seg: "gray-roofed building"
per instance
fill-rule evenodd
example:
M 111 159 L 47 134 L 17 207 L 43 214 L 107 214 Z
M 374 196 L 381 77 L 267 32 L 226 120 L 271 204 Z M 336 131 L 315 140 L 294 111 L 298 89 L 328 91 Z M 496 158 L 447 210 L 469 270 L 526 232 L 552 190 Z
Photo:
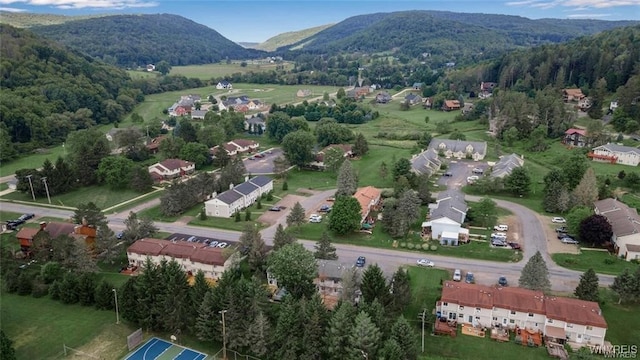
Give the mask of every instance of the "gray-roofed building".
M 621 202 L 612 198 L 608 198 L 595 202 L 594 207 L 595 213 L 606 217 L 612 228 L 613 234 L 612 239 L 617 255 L 623 257 L 628 261 L 635 259 L 640 259 L 640 217 L 636 209 L 632 208 Z
M 610 144 L 603 145 L 593 148 L 592 152 L 588 155 L 595 161 L 599 161 L 634 166 L 638 166 L 640 163 L 640 149 L 635 147 L 624 146 L 610 143 Z
M 269 192 L 273 190 L 273 180 L 267 176 L 259 175 L 249 180 L 249 183 L 250 182 L 258 187 L 260 192 L 260 196 Z
M 204 119 L 207 112 L 206 110 L 193 110 L 191 113 L 191 118 L 194 119 Z
M 248 133 L 257 134 L 263 134 L 266 128 L 266 124 L 265 120 L 260 117 L 256 116 L 253 116 L 248 119 L 245 119 L 244 124 L 244 130 L 250 132 Z
M 411 159 L 412 169 L 413 173 L 432 175 L 440 169 L 442 163 L 439 157 L 438 152 L 433 149 L 427 149 L 421 153 L 416 155 Z
M 406 95 L 404 99 L 410 105 L 414 105 L 419 104 L 422 102 L 422 98 L 418 95 L 413 93 L 409 93 L 411 94 Z
M 447 190 L 439 194 L 435 204 L 429 204 L 430 212 L 429 221 L 422 223 L 423 234 L 429 234 L 432 239 L 438 239 L 442 245 L 458 245 L 458 241 L 468 241 L 469 231 L 461 226 L 464 222 L 468 208 L 464 199 L 464 194 L 456 190 Z
M 458 159 L 470 158 L 476 161 L 482 160 L 486 156 L 487 146 L 486 142 L 477 142 L 458 140 L 435 138 L 431 140 L 428 148 L 432 149 L 448 158 L 454 157 Z
M 265 176 L 259 176 L 252 179 L 245 178 L 245 182 L 233 187 L 226 191 L 205 202 L 205 212 L 207 216 L 222 217 L 231 217 L 237 212 L 255 203 L 259 197 L 273 189 L 273 180 Z
M 513 154 L 502 156 L 498 162 L 494 165 L 492 169 L 491 176 L 494 177 L 503 178 L 511 174 L 511 173 L 515 168 L 523 166 L 524 162 L 524 158 L 514 153 Z

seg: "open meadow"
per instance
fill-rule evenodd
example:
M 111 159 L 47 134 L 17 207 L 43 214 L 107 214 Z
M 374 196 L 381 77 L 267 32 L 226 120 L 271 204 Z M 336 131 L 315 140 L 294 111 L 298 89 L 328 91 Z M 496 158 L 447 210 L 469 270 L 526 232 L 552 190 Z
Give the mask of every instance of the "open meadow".
M 278 68 L 283 68 L 286 70 L 292 69 L 295 64 L 288 62 L 270 63 L 246 61 L 246 62 L 235 61 L 230 63 L 220 63 L 199 65 L 177 66 L 171 68 L 170 75 L 182 75 L 189 78 L 198 78 L 202 80 L 209 80 L 213 78 L 219 78 L 239 73 L 243 74 L 251 72 L 257 73 L 275 70 Z

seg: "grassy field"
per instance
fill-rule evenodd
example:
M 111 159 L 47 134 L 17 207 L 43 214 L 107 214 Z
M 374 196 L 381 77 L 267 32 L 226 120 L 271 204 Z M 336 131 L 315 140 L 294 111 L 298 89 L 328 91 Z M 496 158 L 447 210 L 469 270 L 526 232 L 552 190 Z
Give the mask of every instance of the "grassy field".
M 620 274 L 624 269 L 628 269 L 633 273 L 640 265 L 623 260 L 607 252 L 597 251 L 582 250 L 580 254 L 564 254 L 562 253 L 552 254 L 552 259 L 559 265 L 574 270 L 585 271 L 592 267 L 596 273 L 616 275 Z
M 222 229 L 238 231 L 243 231 L 247 225 L 263 228 L 266 225 L 257 221 L 257 220 L 272 204 L 263 203 L 262 209 L 257 209 L 257 204 L 254 204 L 248 208 L 252 212 L 251 221 L 245 221 L 245 211 L 241 211 L 241 221 L 237 222 L 235 221 L 235 217 L 227 218 L 209 217 L 205 220 L 200 220 L 198 216 L 189 222 L 190 225 L 194 225 L 218 228 Z
M 141 194 L 131 190 L 113 190 L 104 186 L 91 186 L 77 189 L 71 192 L 64 194 L 51 196 L 51 203 L 56 205 L 72 207 L 76 207 L 81 204 L 84 204 L 90 201 L 94 203 L 98 208 L 104 209 L 118 204 L 124 201 L 140 196 Z M 31 194 L 16 192 L 4 195 L 2 199 L 11 200 L 16 200 L 28 202 L 32 202 Z M 42 197 L 36 197 L 36 203 L 45 204 L 49 204 L 46 196 Z
M 191 78 L 198 78 L 204 80 L 208 80 L 214 78 L 218 78 L 238 73 L 244 74 L 250 72 L 258 73 L 276 70 L 277 66 L 282 66 L 287 70 L 293 68 L 294 64 L 289 62 L 260 64 L 247 61 L 246 66 L 242 66 L 241 62 L 221 63 L 199 65 L 177 66 L 171 68 L 170 75 L 182 75 Z M 235 88 L 237 84 L 233 84 Z
M 33 153 L 12 161 L 4 163 L 0 166 L 0 177 L 7 176 L 13 174 L 18 170 L 28 168 L 40 168 L 46 159 L 49 159 L 53 164 L 59 156 L 65 156 L 65 150 L 61 145 L 59 146 L 43 149 L 39 149 L 39 151 Z
M 149 72 L 145 70 L 127 70 L 128 75 L 134 80 L 139 79 L 144 79 L 158 77 L 160 74 L 157 72 Z
M 0 221 L 4 222 L 9 220 L 13 220 L 18 218 L 23 214 L 19 213 L 12 212 L 6 211 L 1 211 L 0 209 Z

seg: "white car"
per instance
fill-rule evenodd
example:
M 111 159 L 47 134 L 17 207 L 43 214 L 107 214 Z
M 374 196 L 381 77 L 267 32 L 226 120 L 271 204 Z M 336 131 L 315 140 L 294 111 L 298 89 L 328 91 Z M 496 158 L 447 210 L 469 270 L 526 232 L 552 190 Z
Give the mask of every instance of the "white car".
M 566 223 L 566 220 L 562 217 L 553 217 L 551 221 L 554 223 Z
M 417 261 L 417 265 L 420 266 L 430 267 L 434 267 L 434 263 L 431 261 L 427 259 L 420 259 L 418 260 Z
M 474 175 L 467 177 L 467 182 L 471 183 L 472 182 L 479 180 L 479 177 L 475 175 Z
M 309 218 L 309 222 L 314 223 L 320 223 L 322 220 L 322 216 L 317 214 L 312 214 Z
M 494 226 L 494 230 L 503 232 L 508 231 L 508 225 L 501 224 L 499 225 Z
M 579 242 L 578 241 L 574 239 L 569 237 L 566 237 L 561 239 L 561 242 L 565 244 L 579 244 Z
M 461 270 L 459 269 L 455 269 L 453 275 L 453 280 L 456 281 L 461 281 Z

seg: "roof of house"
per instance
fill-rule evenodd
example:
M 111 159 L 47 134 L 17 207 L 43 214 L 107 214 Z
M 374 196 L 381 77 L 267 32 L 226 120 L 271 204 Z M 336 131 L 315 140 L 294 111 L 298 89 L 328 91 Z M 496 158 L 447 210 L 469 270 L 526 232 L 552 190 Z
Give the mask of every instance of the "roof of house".
M 436 169 L 440 167 L 441 163 L 437 152 L 433 149 L 428 149 L 415 156 L 411 159 L 412 169 L 416 172 L 422 174 L 430 174 Z
M 528 313 L 545 314 L 544 299 L 544 295 L 542 291 L 537 291 L 516 287 L 499 287 L 494 289 L 493 290 L 493 306 L 515 311 Z
M 204 117 L 206 115 L 207 111 L 205 110 L 194 110 L 191 112 L 191 116 L 194 117 Z
M 76 225 L 72 223 L 62 222 L 50 222 L 46 224 L 46 225 L 44 230 L 49 233 L 52 239 L 54 239 L 61 235 L 71 235 L 75 233 L 75 229 Z
M 502 156 L 498 162 L 494 166 L 491 175 L 493 177 L 501 177 L 509 175 L 514 168 L 522 166 L 524 164 L 524 160 L 517 154 L 513 153 L 513 154 Z
M 444 106 L 448 108 L 459 108 L 460 106 L 460 102 L 457 100 L 445 100 L 444 102 Z
M 321 278 L 321 277 L 333 279 L 342 279 L 344 271 L 352 267 L 341 263 L 336 260 L 317 260 L 318 277 Z
M 423 84 L 421 82 L 417 82 L 413 84 L 414 89 L 416 87 L 422 87 Z
M 258 186 L 250 182 L 244 182 L 236 186 L 232 189 L 242 194 L 243 195 L 248 195 L 252 193 L 258 189 Z
M 380 198 L 381 194 L 381 190 L 378 189 L 372 186 L 366 186 L 368 187 L 358 188 L 356 192 L 353 196 L 356 198 L 359 203 L 361 208 L 361 213 L 363 217 L 368 213 L 370 205 L 374 202 L 377 202 Z
M 407 95 L 406 94 L 405 99 L 410 101 L 417 100 L 421 100 L 421 97 L 419 95 L 412 93 L 411 93 Z
M 150 238 L 144 238 L 135 242 L 127 248 L 127 253 L 134 253 L 144 255 L 148 255 L 155 256 L 159 255 L 164 247 L 169 241 L 165 240 L 156 239 Z
M 17 232 L 16 237 L 19 239 L 33 239 L 33 237 L 41 230 L 38 228 L 31 228 L 23 227 Z
M 491 293 L 492 289 L 487 286 L 448 281 L 443 286 L 441 300 L 443 302 L 449 302 L 465 306 L 485 308 L 493 308 L 493 301 Z
M 493 82 L 481 82 L 481 90 L 484 91 L 492 90 L 497 84 Z
M 144 238 L 133 243 L 127 250 L 128 253 L 134 253 L 142 255 L 154 256 L 158 256 L 162 255 L 174 258 L 189 259 L 193 262 L 216 265 L 224 265 L 225 259 L 222 253 L 222 249 L 208 247 L 202 243 L 179 241 L 173 242 L 173 241 L 149 238 Z
M 182 168 L 189 167 L 193 165 L 193 163 L 191 162 L 179 159 L 166 159 L 162 161 L 159 164 L 169 170 L 178 170 Z
M 438 202 L 437 207 L 432 209 L 430 215 L 431 220 L 436 220 L 445 217 L 451 220 L 455 221 L 459 224 L 463 223 L 466 216 L 467 209 L 466 203 L 460 201 L 456 199 L 446 199 Z
M 433 138 L 429 144 L 429 148 L 435 149 L 436 151 L 440 150 L 442 145 L 443 149 L 450 150 L 453 152 L 466 152 L 468 146 L 471 146 L 472 152 L 476 152 L 480 154 L 486 154 L 487 147 L 486 142 L 478 142 L 457 140 L 437 138 Z
M 207 245 L 202 243 L 198 243 L 182 241 L 178 241 L 174 242 L 168 240 L 163 248 L 160 252 L 160 256 L 161 255 L 169 256 L 173 258 L 182 258 L 180 259 L 190 258 L 193 253 L 197 250 Z
M 570 323 L 593 326 L 603 328 L 607 328 L 607 324 L 601 313 L 601 310 L 597 302 L 586 301 L 574 298 L 558 297 L 546 297 L 544 301 L 546 312 L 546 316 L 549 318 L 560 320 Z
M 259 175 L 249 180 L 251 183 L 259 187 L 263 187 L 272 182 L 273 182 L 273 180 L 267 176 Z
M 614 144 L 609 143 L 609 144 L 602 145 L 595 148 L 593 150 L 603 149 L 607 150 L 611 152 L 623 153 L 627 153 L 631 152 L 640 155 L 640 149 L 635 147 L 626 146 Z
M 217 195 L 215 199 L 216 199 L 228 205 L 233 203 L 242 198 L 243 195 L 240 193 L 232 189 L 222 192 L 221 194 Z
M 231 141 L 231 142 L 236 144 L 242 147 L 258 146 L 258 143 L 252 140 L 244 139 L 235 139 Z
M 250 118 L 245 120 L 246 123 L 249 124 L 264 124 L 265 122 L 265 120 L 257 116 L 253 116 Z
M 595 208 L 598 213 L 606 217 L 612 228 L 613 234 L 619 237 L 640 233 L 640 216 L 635 208 L 632 208 L 623 203 L 611 198 L 595 201 Z
M 190 259 L 194 262 L 212 265 L 216 265 L 223 266 L 226 260 L 223 254 L 223 249 L 215 247 L 215 248 L 207 246 L 199 249 L 191 254 Z
M 585 129 L 569 128 L 571 129 L 566 130 L 565 133 L 567 135 L 578 134 L 582 136 L 586 136 L 587 133 Z
M 563 89 L 563 92 L 568 95 L 576 97 L 577 96 L 583 96 L 581 89 L 577 88 L 578 89 L 574 88 L 575 89 Z

